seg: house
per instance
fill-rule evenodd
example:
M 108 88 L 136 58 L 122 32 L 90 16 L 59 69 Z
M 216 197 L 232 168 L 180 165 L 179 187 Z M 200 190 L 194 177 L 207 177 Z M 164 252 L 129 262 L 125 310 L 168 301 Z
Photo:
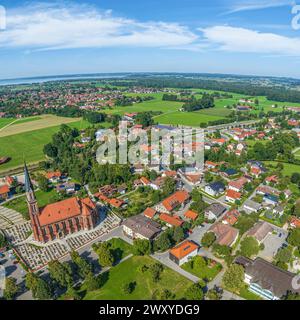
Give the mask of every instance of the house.
M 150 186 L 151 182 L 145 177 L 141 177 L 140 180 L 142 184 L 142 185 L 146 186 Z
M 199 216 L 198 213 L 194 212 L 196 211 L 189 210 L 185 212 L 184 217 L 185 217 L 190 220 L 194 221 L 197 220 L 198 216 Z
M 245 201 L 243 206 L 243 210 L 244 210 L 249 213 L 252 213 L 260 211 L 262 207 L 262 205 L 252 200 L 249 199 Z
M 273 209 L 273 213 L 278 215 L 281 216 L 282 216 L 284 212 L 284 208 L 285 209 L 283 205 L 278 205 Z
M 273 195 L 267 194 L 266 194 L 263 199 L 263 201 L 267 204 L 271 204 L 269 205 L 275 206 L 277 205 L 279 201 L 278 197 Z
M 221 146 L 226 143 L 226 140 L 223 138 L 219 138 L 217 139 L 211 139 L 212 144 L 217 144 L 217 145 Z
M 218 167 L 218 164 L 210 161 L 206 161 L 205 163 L 205 167 L 208 169 L 214 169 Z
M 182 219 L 176 216 L 172 216 L 165 213 L 161 213 L 163 214 L 160 214 L 159 219 L 167 224 L 168 227 L 180 227 L 185 222 Z
M 0 201 L 4 201 L 4 200 L 8 199 L 9 194 L 10 190 L 11 189 L 7 186 L 9 185 L 2 185 L 4 186 L 0 186 Z
M 293 228 L 300 228 L 300 219 L 296 217 L 291 217 L 290 223 L 290 227 Z
M 223 224 L 227 224 L 232 226 L 237 222 L 240 215 L 240 212 L 238 210 L 234 209 L 226 213 L 224 217 L 223 218 L 222 222 Z
M 162 177 L 170 177 L 176 179 L 177 177 L 177 172 L 175 171 L 165 171 L 162 173 Z
M 117 209 L 118 209 L 124 206 L 125 204 L 125 202 L 124 201 L 120 199 L 112 198 L 113 199 L 108 199 L 107 202 L 108 204 Z
M 152 208 L 150 208 L 148 207 L 143 213 L 145 217 L 150 218 L 148 219 L 152 219 L 154 218 L 156 214 L 156 210 Z
M 273 227 L 272 229 L 271 225 L 264 221 L 259 221 L 247 232 L 247 236 L 255 238 L 259 243 L 261 243 L 265 240 L 267 236 L 273 232 Z
M 169 259 L 174 262 L 178 265 L 180 266 L 185 263 L 189 261 L 192 258 L 198 255 L 199 247 L 198 245 L 191 241 L 184 241 L 183 243 L 177 246 L 169 251 Z
M 280 195 L 280 191 L 276 189 L 269 186 L 263 185 L 259 186 L 256 190 L 256 194 L 265 195 L 263 196 L 268 195 L 273 195 L 278 197 Z
M 220 195 L 220 194 L 224 193 L 225 190 L 225 186 L 223 182 L 214 182 L 206 186 L 205 187 L 205 192 L 209 194 L 209 195 L 216 196 Z
M 238 179 L 233 181 L 230 181 L 228 185 L 228 189 L 231 190 L 235 191 L 236 192 L 241 192 L 246 184 L 248 183 L 248 179 L 244 177 L 242 177 Z
M 190 197 L 189 193 L 183 190 L 181 190 L 176 192 L 164 200 L 159 204 L 157 205 L 155 209 L 160 212 L 165 213 L 169 213 L 173 211 L 175 209 L 181 206 L 181 207 L 185 205 L 188 201 L 190 198 Z
M 215 220 L 221 216 L 226 210 L 226 207 L 218 203 L 213 203 L 207 208 L 206 209 L 204 213 L 206 219 L 211 220 Z
M 236 201 L 240 201 L 242 197 L 242 194 L 233 190 L 227 190 L 225 200 L 226 202 L 235 203 Z
M 140 239 L 153 240 L 161 231 L 161 229 L 160 224 L 148 218 L 143 215 L 139 215 L 130 218 L 124 221 L 122 225 L 123 227 L 123 231 L 125 235 L 132 239 Z
M 238 229 L 234 228 L 231 226 L 221 223 L 215 223 L 209 230 L 209 232 L 213 232 L 215 234 L 216 238 L 216 243 L 220 245 L 228 246 L 232 246 L 236 241 L 238 239 L 239 231 Z
M 14 177 L 10 176 L 6 176 L 5 179 L 6 184 L 10 187 L 16 182 L 17 182 L 17 179 Z
M 226 169 L 223 173 L 222 171 L 222 175 L 223 175 L 228 178 L 229 177 L 231 177 L 237 174 L 238 173 L 237 170 L 236 170 L 232 168 L 230 168 Z
M 267 177 L 265 180 L 267 184 L 273 183 L 276 184 L 278 183 L 278 177 L 276 175 L 272 175 L 272 176 Z
M 300 293 L 300 289 L 295 289 L 292 284 L 295 277 L 295 274 L 284 270 L 260 258 L 256 258 L 254 261 L 244 257 L 239 257 L 234 260 L 235 263 L 243 266 L 245 271 L 245 277 L 244 282 L 249 286 L 249 290 L 259 296 L 266 300 L 279 300 L 283 298 L 288 292 L 296 293 Z
M 56 183 L 60 181 L 62 176 L 62 173 L 60 171 L 57 171 L 53 172 L 47 172 L 46 174 L 46 178 L 50 181 L 48 182 L 55 183 Z

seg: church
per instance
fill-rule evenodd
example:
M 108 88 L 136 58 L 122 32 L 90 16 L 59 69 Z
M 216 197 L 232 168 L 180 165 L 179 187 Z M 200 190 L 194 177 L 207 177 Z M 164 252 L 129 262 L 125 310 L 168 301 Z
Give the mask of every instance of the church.
M 65 237 L 69 234 L 75 233 L 81 230 L 89 230 L 94 229 L 98 221 L 98 215 L 96 205 L 92 202 L 90 198 L 80 199 L 76 197 L 68 199 L 39 208 L 37 202 L 32 184 L 26 163 L 24 169 L 25 183 L 26 199 L 28 206 L 30 219 L 34 237 L 35 240 L 44 243 Z

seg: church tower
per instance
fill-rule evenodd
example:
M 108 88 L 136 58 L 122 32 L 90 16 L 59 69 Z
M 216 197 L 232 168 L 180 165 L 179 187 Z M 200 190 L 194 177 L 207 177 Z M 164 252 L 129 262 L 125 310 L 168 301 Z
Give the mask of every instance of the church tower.
M 39 210 L 37 202 L 32 184 L 26 163 L 24 165 L 25 186 L 26 197 L 29 213 L 30 218 L 33 231 L 33 233 L 35 240 L 39 241 L 43 241 L 43 237 L 40 226 L 38 217 L 39 215 Z

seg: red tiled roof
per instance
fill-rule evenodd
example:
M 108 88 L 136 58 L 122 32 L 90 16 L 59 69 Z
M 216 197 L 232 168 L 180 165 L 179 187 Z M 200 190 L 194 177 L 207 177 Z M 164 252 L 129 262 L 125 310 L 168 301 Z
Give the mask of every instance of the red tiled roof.
M 191 210 L 187 210 L 189 211 L 185 212 L 184 216 L 189 219 L 193 220 L 193 221 L 197 219 L 198 218 L 198 214 L 195 212 Z
M 108 199 L 107 202 L 112 206 L 116 208 L 120 208 L 124 203 L 124 201 L 123 200 L 112 198 L 114 199 Z
M 60 178 L 59 177 L 61 176 L 61 172 L 59 171 L 55 171 L 57 172 L 47 172 L 46 175 L 47 178 L 50 179 L 54 177 Z
M 239 179 L 234 181 L 230 181 L 228 185 L 239 190 L 241 190 L 248 181 L 246 178 L 242 177 Z
M 199 246 L 193 242 L 191 241 L 185 241 L 185 242 L 170 250 L 170 253 L 178 259 L 181 259 L 187 256 L 194 251 L 199 249 Z
M 239 211 L 238 211 L 235 209 L 232 210 L 226 213 L 223 219 L 223 222 L 227 222 L 228 224 L 233 225 L 238 221 L 238 218 L 240 215 Z
M 145 177 L 141 177 L 140 179 L 143 184 L 145 185 L 149 185 L 150 183 L 150 181 Z
M 2 185 L 4 186 L 0 186 L 0 195 L 3 195 L 9 193 L 10 190 L 8 186 L 6 185 Z
M 163 213 L 159 216 L 160 220 L 161 220 L 167 223 L 168 224 L 178 227 L 182 225 L 183 223 L 183 221 L 177 217 L 174 217 L 164 213 Z
M 152 219 L 155 215 L 156 214 L 156 210 L 155 210 L 152 208 L 148 208 L 144 211 L 144 215 L 147 217 Z
M 226 195 L 226 197 L 228 197 L 232 199 L 236 199 L 236 200 L 241 198 L 242 195 L 240 195 L 242 194 L 233 190 L 227 190 Z
M 189 194 L 185 191 L 177 191 L 172 195 L 167 198 L 163 201 L 162 202 L 163 206 L 169 211 L 171 211 L 177 207 L 178 206 L 182 204 L 188 199 L 189 199 Z

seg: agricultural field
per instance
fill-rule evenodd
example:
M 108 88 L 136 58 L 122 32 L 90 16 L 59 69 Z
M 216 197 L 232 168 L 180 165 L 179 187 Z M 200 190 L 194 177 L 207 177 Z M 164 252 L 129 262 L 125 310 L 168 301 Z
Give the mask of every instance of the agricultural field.
M 91 292 L 85 292 L 84 300 L 91 300 L 149 300 L 153 299 L 153 295 L 157 290 L 166 289 L 175 294 L 176 299 L 182 299 L 186 291 L 192 284 L 192 282 L 169 268 L 165 267 L 161 275 L 161 279 L 155 283 L 151 278 L 151 274 L 147 271 L 143 273 L 140 268 L 144 265 L 148 266 L 157 262 L 148 256 L 140 257 L 134 256 L 112 268 L 107 273 L 107 280 L 101 289 Z M 125 294 L 122 289 L 123 286 L 129 283 L 135 283 L 135 290 L 130 294 Z M 84 294 L 84 285 L 82 288 Z
M 67 124 L 75 122 L 79 122 L 80 118 L 72 118 L 58 117 L 54 115 L 43 115 L 43 116 L 27 118 L 17 120 L 12 123 L 8 126 L 4 128 L 0 129 L 0 138 L 31 131 L 43 129 L 45 128 L 57 126 L 63 124 Z
M 31 131 L 27 131 L 20 133 L 2 137 L 0 135 L 0 157 L 9 157 L 12 159 L 9 162 L 0 166 L 0 172 L 4 170 L 15 168 L 22 165 L 25 159 L 27 162 L 29 164 L 38 162 L 44 159 L 43 149 L 44 145 L 50 142 L 54 134 L 60 130 L 60 124 L 55 126 L 47 127 L 40 129 Z M 81 120 L 67 124 L 73 128 L 83 129 L 91 125 L 86 121 Z M 26 124 L 27 129 L 33 128 L 33 123 L 28 122 L 21 125 Z M 38 120 L 33 122 L 35 123 L 39 121 Z M 16 126 L 12 126 L 12 128 Z
M 14 121 L 16 119 L 6 118 L 0 118 L 0 130 L 8 125 Z
M 299 174 L 300 170 L 300 165 L 291 164 L 287 163 L 282 163 L 284 168 L 283 169 L 282 173 L 286 176 L 290 176 L 294 173 L 298 172 Z M 270 165 L 276 167 L 278 162 L 274 161 L 267 161 L 265 162 L 267 166 Z

